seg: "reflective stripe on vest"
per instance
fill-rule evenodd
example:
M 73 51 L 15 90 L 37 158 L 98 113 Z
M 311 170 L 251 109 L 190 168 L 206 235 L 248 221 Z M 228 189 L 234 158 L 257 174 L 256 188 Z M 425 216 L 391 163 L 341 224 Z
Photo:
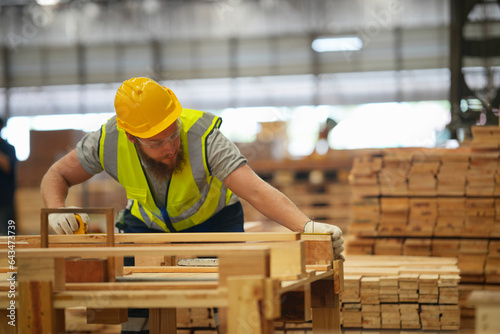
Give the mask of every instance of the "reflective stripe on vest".
M 202 223 L 226 206 L 230 199 L 232 192 L 226 188 L 220 180 L 211 175 L 207 161 L 206 150 L 206 140 L 210 133 L 221 125 L 221 119 L 211 114 L 198 111 L 185 109 L 181 117 L 183 129 L 181 133 L 181 141 L 184 152 L 184 163 L 180 172 L 174 173 L 171 178 L 167 201 L 167 212 L 175 230 L 180 231 Z M 128 140 L 124 131 L 116 127 L 116 121 L 113 117 L 102 129 L 102 134 L 100 144 L 100 154 L 101 164 L 106 171 L 110 175 L 123 185 L 126 190 L 128 199 L 135 199 L 130 212 L 143 221 L 150 228 L 170 232 L 164 221 L 160 210 L 155 203 L 139 158 L 133 143 Z

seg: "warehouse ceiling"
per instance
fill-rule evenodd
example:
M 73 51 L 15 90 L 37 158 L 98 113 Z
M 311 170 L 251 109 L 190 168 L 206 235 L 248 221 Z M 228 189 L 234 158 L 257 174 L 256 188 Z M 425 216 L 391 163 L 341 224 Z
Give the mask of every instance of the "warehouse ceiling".
M 0 85 L 10 93 L 0 93 L 0 114 L 21 115 L 110 111 L 112 97 L 120 82 L 134 76 L 148 76 L 163 82 L 174 90 L 185 105 L 198 108 L 216 108 L 271 105 L 282 106 L 433 100 L 447 100 L 449 95 L 449 52 L 450 0 L 278 0 L 106 1 L 65 0 L 51 6 L 41 6 L 34 0 L 2 0 L 0 8 L 0 44 L 3 50 L 2 55 Z M 318 53 L 311 48 L 312 40 L 324 36 L 333 37 L 356 36 L 362 40 L 362 50 Z M 473 12 L 478 21 L 487 14 L 500 16 L 499 11 L 488 5 Z

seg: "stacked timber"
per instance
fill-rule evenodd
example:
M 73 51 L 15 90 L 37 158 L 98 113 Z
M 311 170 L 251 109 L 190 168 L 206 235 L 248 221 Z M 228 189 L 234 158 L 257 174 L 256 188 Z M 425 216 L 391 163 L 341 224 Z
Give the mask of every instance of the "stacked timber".
M 454 330 L 458 330 L 460 324 L 459 285 L 460 278 L 456 258 L 439 258 L 408 256 L 369 256 L 349 255 L 344 264 L 344 289 L 340 297 L 342 326 L 345 333 L 355 330 Z M 279 334 L 283 330 L 301 330 L 305 332 L 311 330 L 311 323 L 300 323 L 280 322 L 274 324 Z
M 500 235 L 500 194 L 494 192 L 498 187 L 494 180 L 500 179 L 499 152 L 481 152 L 466 150 L 435 150 L 419 149 L 412 155 L 405 150 L 400 154 L 388 149 L 389 173 L 385 173 L 383 179 L 391 181 L 390 175 L 402 175 L 402 171 L 407 173 L 407 196 L 394 195 L 389 197 L 386 188 L 383 195 L 381 183 L 378 196 L 353 196 L 351 222 L 348 229 L 348 233 L 357 237 L 347 245 L 350 254 L 404 255 L 423 256 L 455 256 L 462 271 L 462 281 L 473 283 L 498 283 L 498 254 L 494 251 Z M 349 176 L 353 194 L 364 194 L 356 191 L 358 177 L 356 173 L 361 172 L 364 180 L 368 172 L 375 175 L 384 174 L 385 166 L 385 156 L 378 156 L 360 159 Z M 457 183 L 464 186 L 460 191 L 453 185 L 453 178 L 457 178 Z M 395 165 L 398 158 L 402 167 L 397 171 Z M 417 185 L 416 176 L 423 180 L 421 185 Z M 443 187 L 439 188 L 440 180 L 444 180 Z M 384 187 L 388 186 L 389 182 L 385 182 Z
M 500 127 L 496 126 L 472 126 L 471 130 L 473 138 L 471 145 L 473 148 L 483 150 L 500 150 Z
M 482 129 L 474 128 L 473 133 L 481 133 L 477 146 L 472 142 L 471 147 L 453 150 L 416 148 L 412 150 L 404 149 L 389 149 L 385 152 L 358 161 L 359 168 L 351 170 L 349 180 L 353 188 L 352 193 L 356 194 L 358 172 L 371 161 L 382 161 L 380 168 L 371 170 L 378 178 L 379 196 L 353 196 L 351 222 L 347 232 L 355 237 L 346 243 L 348 254 L 400 255 L 447 257 L 455 257 L 461 273 L 461 284 L 479 286 L 483 289 L 500 289 L 500 257 L 498 253 L 498 246 L 500 242 L 500 157 L 498 129 Z M 432 322 L 432 309 L 426 308 L 426 322 Z M 421 300 L 433 300 L 433 294 L 426 296 Z
M 342 318 L 342 328 L 385 329 L 459 330 L 460 321 L 460 311 L 458 303 L 458 284 L 460 279 L 456 259 L 450 258 L 409 257 L 397 256 L 360 256 L 350 255 L 345 263 L 344 272 L 344 291 L 341 296 Z

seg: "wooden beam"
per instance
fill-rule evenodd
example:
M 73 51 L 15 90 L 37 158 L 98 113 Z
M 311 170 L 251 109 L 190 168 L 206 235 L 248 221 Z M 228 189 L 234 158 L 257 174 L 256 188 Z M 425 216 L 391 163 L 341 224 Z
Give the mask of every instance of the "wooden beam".
M 149 308 L 149 328 L 150 334 L 176 334 L 177 330 L 176 309 L 174 308 Z
M 105 291 L 67 291 L 54 293 L 54 308 L 60 308 L 75 307 L 82 306 L 87 307 L 114 308 L 118 308 L 126 306 L 130 308 L 179 308 L 202 307 L 226 307 L 228 304 L 227 289 L 209 290 L 195 289 L 193 290 L 178 290 L 174 291 L 162 290 L 137 290 L 129 291 L 125 290 Z M 99 301 L 107 301 L 104 303 L 99 303 Z
M 195 280 L 197 281 L 186 281 L 158 282 L 150 281 L 145 284 L 142 282 L 114 282 L 92 283 L 70 283 L 66 284 L 66 291 L 98 291 L 107 290 L 111 291 L 120 290 L 126 290 L 130 291 L 137 290 L 177 290 L 200 289 L 204 290 L 211 289 L 218 289 L 218 282 L 214 281 L 208 282 Z
M 113 308 L 109 309 L 99 308 L 93 308 L 87 307 L 87 313 L 86 311 L 87 319 L 87 324 L 120 324 L 126 322 L 128 318 L 128 310 L 123 308 Z
M 263 311 L 261 307 L 261 302 L 265 297 L 265 277 L 261 276 L 241 276 L 228 278 L 228 296 L 229 300 L 228 305 L 228 333 L 237 334 L 243 334 L 247 333 L 258 334 L 267 334 L 273 332 L 273 321 L 266 319 L 263 315 Z
M 19 334 L 44 333 L 57 333 L 61 328 L 61 321 L 56 322 L 55 310 L 53 308 L 53 303 L 52 282 L 48 281 L 18 281 L 19 291 L 19 304 L 18 308 L 19 312 Z
M 271 271 L 270 256 L 270 252 L 268 249 L 260 250 L 255 250 L 252 252 L 241 250 L 233 250 L 229 252 L 225 252 L 218 255 L 219 261 L 219 287 L 225 287 L 228 279 L 232 276 L 253 275 L 258 275 L 269 278 Z
M 23 249 L 16 250 L 16 256 L 19 258 L 57 258 L 62 256 L 67 257 L 80 257 L 93 258 L 102 256 L 103 254 L 114 257 L 119 256 L 149 256 L 153 255 L 174 256 L 196 256 L 217 257 L 220 255 L 224 255 L 242 251 L 246 252 L 263 251 L 269 252 L 269 247 L 261 246 L 257 244 L 243 244 L 239 245 L 225 244 L 218 244 L 213 246 L 197 246 L 193 245 L 187 246 L 176 246 L 164 247 L 160 246 L 154 247 L 114 247 L 88 248 L 81 248 L 77 247 L 73 248 Z M 0 254 L 6 256 L 8 251 L 0 249 Z
M 313 325 L 313 330 L 314 334 L 324 334 L 331 333 L 335 334 L 340 333 L 340 295 L 336 291 L 334 278 L 333 275 L 328 278 L 312 282 L 311 285 L 311 301 Z
M 16 310 L 13 310 L 12 312 L 5 307 L 2 306 L 2 308 L 0 308 L 0 316 L 2 320 L 0 322 L 0 332 L 6 334 L 17 334 L 17 329 L 19 326 L 19 321 L 17 317 Z
M 313 308 L 312 311 L 313 334 L 341 334 L 340 325 L 340 318 L 337 308 Z
M 300 233 L 292 232 L 226 232 L 222 233 L 161 233 L 149 234 L 145 233 L 123 234 L 114 234 L 115 247 L 121 244 L 155 244 L 184 243 L 188 242 L 192 243 L 227 242 L 262 242 L 293 241 L 300 240 Z M 48 242 L 51 247 L 59 247 L 59 244 L 95 244 L 105 244 L 108 237 L 104 234 L 82 234 L 80 235 L 48 235 Z M 41 236 L 35 235 L 29 236 L 16 236 L 16 245 L 23 248 L 34 247 L 40 247 L 41 243 Z M 0 236 L 0 248 L 6 248 L 8 241 L 6 236 Z

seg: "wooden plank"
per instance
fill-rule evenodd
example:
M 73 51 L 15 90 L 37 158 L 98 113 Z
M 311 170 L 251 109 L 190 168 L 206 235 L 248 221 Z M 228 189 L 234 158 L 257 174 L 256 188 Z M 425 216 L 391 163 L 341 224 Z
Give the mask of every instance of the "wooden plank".
M 281 314 L 278 320 L 288 322 L 303 322 L 311 320 L 311 294 L 310 285 L 305 285 L 298 290 L 293 291 L 289 291 L 281 295 Z
M 233 276 L 252 275 L 258 275 L 269 278 L 271 274 L 270 251 L 266 249 L 250 252 L 244 250 L 233 250 L 230 252 L 226 252 L 218 254 L 219 262 L 219 287 L 225 287 L 229 278 Z
M 312 308 L 313 328 L 313 334 L 341 334 L 340 325 L 340 318 L 338 315 L 340 309 L 334 308 Z
M 257 244 L 243 244 L 239 245 L 225 244 L 219 244 L 212 246 L 198 246 L 192 245 L 188 246 L 152 247 L 104 247 L 92 249 L 75 247 L 77 248 L 37 249 L 19 249 L 15 251 L 18 258 L 57 258 L 62 256 L 67 257 L 78 257 L 85 253 L 85 257 L 92 258 L 99 257 L 105 254 L 112 256 L 133 256 L 137 255 L 142 256 L 159 255 L 170 256 L 174 255 L 191 256 L 212 256 L 216 257 L 233 251 L 238 252 L 269 251 L 269 247 L 261 246 Z M 0 250 L 0 254 L 5 256 L 8 252 L 4 250 Z
M 156 233 L 152 234 L 144 233 L 124 234 L 115 234 L 115 243 L 151 244 L 174 243 L 188 243 L 226 242 L 259 242 L 282 241 L 289 241 L 300 240 L 300 234 L 295 232 L 289 232 L 285 233 L 279 232 L 244 232 L 240 233 L 227 232 L 223 233 Z M 85 235 L 51 235 L 49 238 L 50 243 L 93 243 L 105 241 L 105 236 L 98 234 L 89 234 Z
M 476 311 L 475 324 L 476 334 L 495 334 L 500 332 L 500 291 L 494 291 L 476 290 L 471 293 L 467 301 L 467 304 L 475 307 Z
M 4 334 L 17 334 L 17 328 L 19 327 L 19 323 L 17 317 L 16 311 L 14 309 L 12 312 L 6 308 L 1 307 L 0 312 L 0 316 L 2 320 L 0 322 L 0 332 Z
M 177 334 L 177 329 L 176 308 L 149 308 L 149 329 L 151 334 Z
M 62 259 L 46 258 L 33 258 L 29 257 L 25 258 L 18 256 L 20 250 L 16 250 L 16 254 L 18 263 L 18 273 L 17 280 L 20 282 L 29 282 L 31 281 L 52 282 L 52 289 L 56 291 L 64 290 L 65 281 L 64 272 L 64 262 Z
M 482 290 L 474 290 L 470 295 L 467 301 L 467 304 L 475 307 L 481 305 L 495 305 L 499 306 L 500 304 L 500 291 Z
M 265 334 L 273 332 L 272 321 L 263 318 L 260 303 L 265 297 L 265 286 L 264 281 L 265 277 L 260 276 L 241 276 L 228 279 L 228 296 L 229 300 L 228 305 L 228 333 L 241 334 L 249 333 L 258 334 Z
M 334 258 L 334 255 L 332 246 L 331 237 L 327 236 L 329 240 L 311 240 L 305 239 L 305 260 L 307 265 L 331 265 Z M 303 238 L 310 237 L 304 235 Z
M 229 232 L 227 233 L 161 233 L 149 234 L 145 233 L 123 234 L 116 234 L 114 237 L 116 246 L 123 243 L 130 247 L 130 244 L 158 244 L 181 243 L 191 242 L 196 243 L 221 242 L 258 242 L 289 241 L 300 240 L 300 233 L 294 232 L 251 232 L 235 233 Z M 86 244 L 106 244 L 107 240 L 105 234 L 83 234 L 81 235 L 48 235 L 48 241 L 51 247 L 59 247 L 59 244 L 63 244 L 67 247 L 72 244 L 79 244 L 81 248 Z M 20 235 L 16 237 L 16 247 L 24 248 L 35 247 L 39 248 L 41 245 L 40 239 L 42 237 L 37 235 L 27 236 Z M 6 248 L 8 244 L 8 237 L 4 236 L 0 236 L 0 249 Z M 91 246 L 96 248 L 96 245 Z
M 19 315 L 19 334 L 44 333 L 54 333 L 61 329 L 56 323 L 56 319 L 55 312 L 53 308 L 52 285 L 52 282 L 48 281 L 22 281 L 18 282 L 19 292 L 19 301 L 18 305 Z
M 218 267 L 194 267 L 172 266 L 144 266 L 140 267 L 134 266 L 129 266 L 124 269 L 127 273 L 194 273 L 215 273 L 219 272 Z
M 106 303 L 99 304 L 99 308 L 120 308 L 126 306 L 132 308 L 179 308 L 202 307 L 227 307 L 228 303 L 227 294 L 227 289 L 215 289 L 205 290 L 197 289 L 195 290 L 178 290 L 174 291 L 148 290 L 139 290 L 129 291 L 125 290 L 105 291 L 68 291 L 58 292 L 54 294 L 54 308 L 62 308 L 83 306 L 88 307 L 95 307 L 96 301 L 105 300 Z
M 295 279 L 303 277 L 306 275 L 306 255 L 312 256 L 314 254 L 308 253 L 306 247 L 307 241 L 301 241 L 295 242 L 290 242 L 268 243 L 270 242 L 259 243 L 259 246 L 268 246 L 270 249 L 270 274 L 272 278 L 289 279 Z M 331 240 L 328 247 L 331 249 Z M 311 259 L 309 262 L 313 262 Z
M 200 289 L 205 290 L 218 288 L 218 281 L 207 281 L 193 280 L 191 281 L 174 281 L 162 282 L 148 281 L 146 285 L 144 282 L 114 282 L 92 283 L 69 283 L 65 286 L 67 291 L 98 291 L 109 290 L 113 291 L 118 290 L 177 290 Z
M 107 259 L 81 259 L 78 258 L 74 259 L 65 259 L 65 274 L 66 282 L 76 283 L 77 282 L 104 282 L 108 281 Z
M 128 318 L 128 313 L 127 309 L 119 308 L 106 309 L 96 308 L 92 308 L 88 307 L 86 312 L 87 316 L 87 324 L 120 324 L 126 322 Z

